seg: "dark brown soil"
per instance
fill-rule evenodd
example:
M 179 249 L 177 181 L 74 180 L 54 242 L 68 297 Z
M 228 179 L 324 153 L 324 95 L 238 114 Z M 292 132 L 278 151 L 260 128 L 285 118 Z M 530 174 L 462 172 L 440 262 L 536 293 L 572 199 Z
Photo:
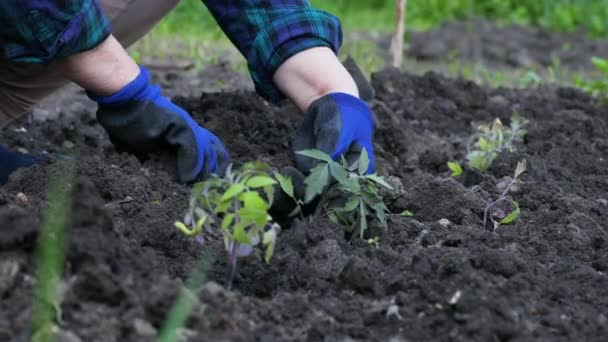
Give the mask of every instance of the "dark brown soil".
M 397 191 L 386 197 L 391 212 L 413 211 L 413 219 L 390 214 L 386 229 L 373 223 L 369 236 L 379 236 L 379 248 L 358 239 L 349 244 L 340 229 L 325 219 L 300 219 L 284 226 L 271 264 L 266 266 L 259 253 L 241 260 L 233 291 L 221 287 L 227 276 L 226 258 L 219 241 L 210 244 L 214 262 L 184 335 L 190 341 L 524 341 L 606 341 L 608 330 L 608 110 L 577 90 L 562 88 L 485 90 L 467 81 L 447 79 L 432 73 L 419 77 L 388 69 L 373 76 L 376 99 L 374 106 L 378 119 L 376 138 L 379 172 L 397 186 Z M 17 122 L 3 131 L 0 142 L 10 146 L 75 156 L 78 166 L 64 279 L 67 290 L 62 302 L 63 320 L 59 325 L 65 335 L 80 341 L 150 341 L 163 322 L 181 286 L 202 253 L 200 244 L 179 234 L 171 225 L 185 211 L 189 188 L 174 182 L 168 167 L 158 157 L 143 163 L 131 155 L 117 153 L 93 118 L 91 106 L 76 113 L 67 113 L 58 119 L 31 123 Z M 45 199 L 45 188 L 54 170 L 52 165 L 18 171 L 0 193 L 0 341 L 25 341 L 28 336 L 34 278 L 33 254 Z M 205 126 L 216 133 L 225 143 L 236 163 L 257 159 L 278 167 L 291 164 L 288 141 L 301 115 L 292 107 L 273 108 L 251 92 L 227 92 L 177 99 Z M 445 162 L 464 157 L 466 141 L 476 124 L 490 122 L 495 116 L 507 121 L 514 110 L 530 121 L 528 138 L 514 154 L 502 154 L 487 173 L 465 180 L 451 179 Z M 524 158 L 529 162 L 522 189 L 513 195 L 522 207 L 521 217 L 513 224 L 493 230 L 482 227 L 483 207 L 498 196 L 501 177 L 512 175 L 516 162 Z M 28 197 L 27 205 L 19 205 L 16 196 L 20 191 Z
M 537 66 L 556 66 L 565 67 L 572 71 L 579 71 L 592 69 L 591 56 L 608 58 L 608 40 L 592 40 L 582 31 L 571 33 L 557 33 L 531 27 L 515 25 L 507 25 L 501 26 L 491 21 L 479 18 L 464 22 L 446 22 L 436 29 L 425 32 L 415 32 L 411 33 L 407 55 L 420 60 L 430 60 L 434 61 L 458 58 L 464 60 L 482 63 L 489 67 L 496 68 L 512 67 L 526 68 Z

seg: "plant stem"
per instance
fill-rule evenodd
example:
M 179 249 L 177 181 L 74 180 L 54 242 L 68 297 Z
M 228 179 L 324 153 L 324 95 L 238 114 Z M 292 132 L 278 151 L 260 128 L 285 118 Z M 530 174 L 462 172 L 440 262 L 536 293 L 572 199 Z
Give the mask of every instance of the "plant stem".
M 502 193 L 500 197 L 496 200 L 490 203 L 484 210 L 484 215 L 483 219 L 484 227 L 485 228 L 487 224 L 488 213 L 490 209 L 497 205 L 499 203 L 505 200 L 508 193 L 517 180 L 517 178 L 513 178 L 512 180 Z
M 229 291 L 230 290 L 233 282 L 233 280 L 236 274 L 237 262 L 237 252 L 239 244 L 238 242 L 234 241 L 233 244 L 229 258 L 229 261 L 231 269 L 229 278 L 226 287 Z

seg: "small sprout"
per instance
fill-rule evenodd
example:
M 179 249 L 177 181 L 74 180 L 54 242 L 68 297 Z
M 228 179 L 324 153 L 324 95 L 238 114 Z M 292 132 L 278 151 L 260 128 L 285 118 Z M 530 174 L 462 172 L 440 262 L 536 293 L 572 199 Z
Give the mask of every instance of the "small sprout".
M 269 209 L 274 197 L 274 186 L 279 182 L 269 175 L 269 167 L 261 163 L 247 163 L 235 172 L 230 165 L 224 178 L 215 177 L 195 185 L 190 200 L 190 207 L 182 222 L 176 222 L 175 227 L 187 236 L 195 236 L 202 243 L 219 235 L 223 237 L 225 247 L 229 254 L 231 273 L 228 283 L 229 288 L 236 271 L 237 257 L 251 254 L 254 247 L 260 244 L 265 248 L 265 259 L 268 263 L 273 255 L 279 227 L 268 213 Z
M 332 222 L 345 227 L 346 231 L 363 238 L 368 226 L 368 214 L 373 214 L 382 224 L 386 224 L 386 215 L 387 209 L 379 192 L 380 188 L 393 189 L 382 177 L 375 174 L 366 174 L 370 161 L 366 150 L 362 149 L 359 161 L 353 165 L 349 165 L 344 158 L 339 162 L 333 161 L 329 155 L 317 150 L 307 150 L 296 153 L 313 158 L 322 162 L 312 169 L 310 174 L 305 179 L 306 191 L 304 203 L 311 203 L 319 194 L 321 197 L 317 212 L 322 211 Z
M 466 156 L 467 161 L 467 165 L 471 168 L 481 172 L 487 170 L 498 156 L 500 152 L 505 151 L 511 152 L 515 151 L 515 143 L 521 142 L 527 133 L 523 127 L 527 122 L 521 119 L 518 113 L 514 113 L 511 118 L 511 124 L 509 128 L 505 128 L 500 119 L 495 119 L 492 125 L 483 125 L 477 128 L 479 132 L 473 135 L 468 148 L 468 152 Z M 455 171 L 448 165 L 453 172 Z
M 463 172 L 463 170 L 459 162 L 451 161 L 447 163 L 448 168 L 452 171 L 451 177 L 456 177 L 460 176 Z
M 519 216 L 521 211 L 520 208 L 519 203 L 509 198 L 508 195 L 511 190 L 519 182 L 519 176 L 526 171 L 527 165 L 526 159 L 518 163 L 511 181 L 503 191 L 498 199 L 490 203 L 484 210 L 484 219 L 483 217 L 484 227 L 487 226 L 488 218 L 492 220 L 495 229 L 500 225 L 513 223 Z M 504 202 L 508 202 L 515 208 L 508 214 L 505 213 L 503 209 L 499 209 L 496 214 L 488 215 L 491 209 Z M 494 217 L 498 218 L 501 221 L 495 221 Z
M 374 236 L 376 237 L 367 240 L 367 243 L 376 247 L 377 248 L 379 248 L 379 238 L 378 236 Z
M 412 211 L 408 210 L 404 210 L 400 215 L 400 216 L 405 217 L 413 217 L 414 215 Z

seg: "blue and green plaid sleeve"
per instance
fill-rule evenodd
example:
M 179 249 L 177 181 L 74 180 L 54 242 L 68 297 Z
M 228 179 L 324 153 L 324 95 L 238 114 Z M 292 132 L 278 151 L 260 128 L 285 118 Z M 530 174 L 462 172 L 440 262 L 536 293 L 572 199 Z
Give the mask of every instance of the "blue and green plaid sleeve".
M 206 5 L 226 34 L 247 60 L 250 73 L 256 86 L 256 90 L 260 95 L 273 102 L 279 101 L 283 96 L 273 83 L 272 78 L 274 73 L 283 62 L 292 56 L 304 50 L 314 47 L 329 47 L 337 54 L 342 42 L 342 32 L 340 23 L 338 18 L 326 12 L 312 8 L 307 0 L 202 0 Z
M 0 42 L 5 58 L 10 61 L 30 63 L 48 63 L 54 60 L 76 54 L 94 48 L 104 40 L 110 33 L 110 26 L 96 0 L 0 0 Z

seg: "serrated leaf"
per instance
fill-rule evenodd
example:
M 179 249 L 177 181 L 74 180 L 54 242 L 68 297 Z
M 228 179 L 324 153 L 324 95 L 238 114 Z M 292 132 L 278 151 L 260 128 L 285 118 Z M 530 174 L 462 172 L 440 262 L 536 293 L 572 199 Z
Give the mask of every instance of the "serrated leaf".
M 244 191 L 245 187 L 243 184 L 239 183 L 235 184 L 234 184 L 227 189 L 222 196 L 220 200 L 222 202 L 229 200 L 235 197 Z
M 500 221 L 500 224 L 509 224 L 515 221 L 518 217 L 521 211 L 520 210 L 519 205 L 517 202 L 513 202 L 514 206 L 515 206 L 515 210 L 514 210 L 506 216 Z
M 259 188 L 268 186 L 273 185 L 277 183 L 277 181 L 270 177 L 266 176 L 254 176 L 247 181 L 247 187 L 252 188 Z
M 331 163 L 333 161 L 331 157 L 327 154 L 319 150 L 313 149 L 309 149 L 307 150 L 297 151 L 296 153 L 300 155 L 323 161 L 327 163 Z
M 329 165 L 330 171 L 333 178 L 337 181 L 342 184 L 346 184 L 348 181 L 348 172 L 339 164 L 335 162 L 330 162 Z
M 463 172 L 463 170 L 460 164 L 457 162 L 456 162 L 451 161 L 447 163 L 448 168 L 452 171 L 451 177 L 457 177 L 461 175 Z
M 329 176 L 328 165 L 318 165 L 311 170 L 311 172 L 305 179 L 306 188 L 305 193 L 305 203 L 310 203 L 315 197 L 323 192 L 329 181 Z
M 283 192 L 287 194 L 290 197 L 295 200 L 294 187 L 292 179 L 290 176 L 286 176 L 279 173 L 275 173 L 275 177 L 277 180 Z
M 379 176 L 375 173 L 372 174 L 364 176 L 365 178 L 369 179 L 378 184 L 384 187 L 389 190 L 393 190 L 392 186 L 385 181 L 384 177 L 380 176 Z
M 358 170 L 359 175 L 365 175 L 369 167 L 370 163 L 369 155 L 368 154 L 366 149 L 362 147 L 361 154 L 359 159 L 359 163 Z
M 414 216 L 413 212 L 412 212 L 409 210 L 404 210 L 400 215 L 400 216 L 405 217 L 412 217 Z

